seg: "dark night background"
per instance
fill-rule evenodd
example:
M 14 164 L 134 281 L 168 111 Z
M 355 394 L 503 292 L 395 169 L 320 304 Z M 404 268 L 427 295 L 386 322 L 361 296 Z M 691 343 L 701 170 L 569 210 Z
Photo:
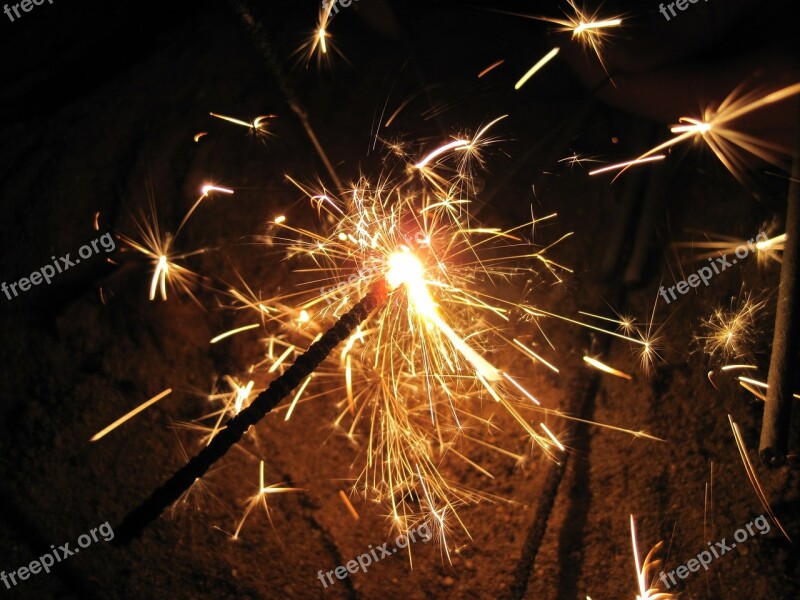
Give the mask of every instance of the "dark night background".
M 608 66 L 618 86 L 600 85 L 604 73 L 568 36 L 543 23 L 499 12 L 561 16 L 559 2 L 465 2 L 362 0 L 340 10 L 329 31 L 346 57 L 323 69 L 291 56 L 317 23 L 317 1 L 285 0 L 251 3 L 284 74 L 280 82 L 228 2 L 70 2 L 53 0 L 11 22 L 0 12 L 0 156 L 2 281 L 13 282 L 97 237 L 93 216 L 100 211 L 100 231 L 132 233 L 135 210 L 152 202 L 165 229 L 175 228 L 207 180 L 236 189 L 236 195 L 205 203 L 181 235 L 187 248 L 215 248 L 187 261 L 192 270 L 232 284 L 240 275 L 267 297 L 291 286 L 297 275 L 276 250 L 254 243 L 279 213 L 312 219 L 304 198 L 284 177 L 331 182 L 281 87 L 293 89 L 343 182 L 380 173 L 382 153 L 373 148 L 373 136 L 411 142 L 414 156 L 457 133 L 469 132 L 505 113 L 480 182 L 481 220 L 507 226 L 556 211 L 559 218 L 538 233 L 542 245 L 575 231 L 551 256 L 575 270 L 561 285 L 536 284 L 539 305 L 562 314 L 619 311 L 653 319 L 665 328 L 664 364 L 646 378 L 625 343 L 600 341 L 585 330 L 551 321 L 546 329 L 559 354 L 560 376 L 533 364 L 517 366 L 549 405 L 591 420 L 648 432 L 667 441 L 662 444 L 595 427 L 553 422 L 572 452 L 550 510 L 546 492 L 557 468 L 534 452 L 522 466 L 479 448 L 473 455 L 496 476 L 490 484 L 465 469 L 450 475 L 510 500 L 462 510 L 473 540 L 459 540 L 450 565 L 434 544 L 414 546 L 413 570 L 404 554 L 323 590 L 316 576 L 388 540 L 384 507 L 353 499 L 362 519 L 354 522 L 338 497 L 355 457 L 352 447 L 330 431 L 333 408 L 323 399 L 285 423 L 268 419 L 258 426 L 260 446 L 232 455 L 207 477 L 209 497 L 164 516 L 128 549 L 100 543 L 7 591 L 0 583 L 0 598 L 423 598 L 634 599 L 637 590 L 628 517 L 636 515 L 641 555 L 664 539 L 669 570 L 764 512 L 745 474 L 727 419 L 731 413 L 756 464 L 762 406 L 730 380 L 709 385 L 710 362 L 693 341 L 702 319 L 748 290 L 773 299 L 780 270 L 751 261 L 668 307 L 656 299 L 659 284 L 683 278 L 669 244 L 699 230 L 749 239 L 769 224 L 779 231 L 788 187 L 784 170 L 754 162 L 744 186 L 699 145 L 680 147 L 661 165 L 634 171 L 614 182 L 558 160 L 576 153 L 614 162 L 635 156 L 670 135 L 666 126 L 743 84 L 771 90 L 800 81 L 796 2 L 711 1 L 692 5 L 670 23 L 661 18 L 655 0 L 605 3 L 601 15 L 625 13 L 631 21 L 609 44 Z M 199 304 L 173 293 L 167 302 L 147 300 L 150 266 L 115 253 L 115 266 L 98 256 L 10 301 L 0 294 L 0 566 L 7 573 L 106 521 L 115 524 L 196 449 L 197 437 L 172 425 L 199 417 L 216 379 L 241 372 L 262 353 L 259 334 L 245 334 L 209 348 L 212 336 L 246 321 L 203 287 L 196 288 Z M 683 598 L 792 600 L 800 595 L 800 554 L 773 527 L 682 584 Z M 229 537 L 257 480 L 258 459 L 264 459 L 271 482 L 285 481 L 308 491 L 272 500 L 274 526 L 254 515 L 237 542 Z M 769 470 L 757 465 L 764 490 L 790 536 L 800 533 L 800 489 L 793 467 Z M 789 100 L 747 123 L 753 132 L 777 143 L 792 143 L 798 104 Z M 175 393 L 94 445 L 88 438 L 119 416 L 169 386 Z M 245 118 L 277 114 L 265 142 L 209 116 L 209 111 Z M 630 383 L 586 369 L 580 357 L 603 350 L 605 361 L 636 375 Z M 751 341 L 755 359 L 765 374 L 772 328 L 769 309 L 762 331 Z M 555 44 L 561 55 L 515 93 L 515 81 Z M 619 227 L 626 241 L 610 267 L 603 260 Z M 713 462 L 714 500 L 704 517 L 704 496 Z M 416 95 L 388 129 L 381 123 L 410 95 Z M 511 432 L 505 442 L 525 454 L 525 441 Z M 637 223 L 643 224 L 643 251 L 633 249 Z M 480 80 L 476 74 L 500 58 L 506 62 Z M 639 208 L 647 194 L 655 196 L 652 212 Z M 625 276 L 638 255 L 638 276 Z

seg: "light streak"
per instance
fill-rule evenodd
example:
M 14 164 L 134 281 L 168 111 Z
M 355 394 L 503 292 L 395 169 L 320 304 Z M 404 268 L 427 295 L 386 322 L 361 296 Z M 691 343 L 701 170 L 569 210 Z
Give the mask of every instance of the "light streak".
M 514 87 L 515 90 L 519 90 L 529 79 L 559 53 L 559 47 L 554 47 L 527 71 L 517 82 Z
M 792 541 L 773 511 L 765 495 L 758 479 L 752 463 L 748 455 L 746 447 L 744 444 L 738 424 L 734 421 L 732 415 L 728 415 L 729 420 L 737 447 L 748 477 L 761 504 L 785 537 L 791 544 Z
M 586 363 L 599 370 L 612 375 L 628 380 L 632 380 L 632 376 L 628 374 L 613 368 L 607 365 L 596 359 L 592 358 L 588 356 L 584 356 L 583 359 Z
M 353 519 L 357 521 L 360 520 L 360 516 L 350 501 L 347 495 L 343 490 L 339 490 L 339 496 L 347 508 Z
M 140 405 L 124 415 L 94 435 L 89 441 L 93 442 L 97 441 L 130 419 L 146 409 L 171 393 L 172 389 L 168 388 Z
M 650 162 L 659 161 L 664 159 L 666 155 L 655 155 L 653 156 L 649 156 L 645 158 L 628 161 L 611 165 L 590 171 L 589 174 L 591 176 L 610 171 Z
M 638 591 L 636 600 L 671 600 L 677 597 L 669 593 L 659 591 L 653 584 L 658 580 L 655 574 L 659 569 L 661 565 L 661 560 L 655 560 L 655 556 L 660 550 L 662 546 L 662 542 L 658 542 L 650 551 L 642 562 L 639 554 L 635 524 L 633 515 L 630 516 L 631 537 Z
M 479 73 L 477 77 L 480 78 L 489 73 L 489 72 L 503 64 L 506 61 L 503 59 L 501 59 L 485 68 Z
M 214 344 L 226 338 L 248 330 L 256 328 L 260 326 L 258 323 L 240 327 L 223 333 L 211 339 L 209 343 Z

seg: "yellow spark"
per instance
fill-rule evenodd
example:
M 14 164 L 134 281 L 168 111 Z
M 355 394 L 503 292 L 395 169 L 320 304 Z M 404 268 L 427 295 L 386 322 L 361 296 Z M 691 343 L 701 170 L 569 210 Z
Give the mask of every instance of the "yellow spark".
M 755 470 L 747 452 L 746 446 L 744 444 L 738 424 L 733 420 L 732 415 L 728 414 L 729 422 L 732 428 L 736 444 L 743 462 L 748 477 L 763 507 L 789 542 L 793 542 L 774 513 L 764 493 L 756 474 Z
M 705 109 L 701 117 L 679 117 L 680 124 L 671 127 L 671 132 L 677 134 L 674 138 L 660 144 L 640 156 L 637 161 L 688 140 L 703 141 L 734 177 L 744 182 L 743 173 L 746 169 L 746 161 L 740 154 L 745 153 L 753 155 L 771 164 L 781 164 L 781 157 L 788 154 L 787 150 L 777 145 L 732 128 L 733 123 L 744 116 L 768 106 L 785 100 L 800 93 L 800 82 L 763 95 L 756 92 L 742 93 L 740 88 L 735 89 L 716 107 L 710 106 Z
M 552 23 L 560 26 L 558 31 L 571 33 L 572 39 L 578 40 L 594 53 L 604 70 L 608 73 L 602 57 L 602 52 L 606 39 L 611 33 L 607 31 L 621 26 L 623 19 L 618 16 L 607 18 L 600 18 L 597 11 L 590 13 L 587 9 L 578 7 L 576 0 L 568 0 L 569 11 L 564 11 L 565 19 L 542 17 L 532 17 L 538 20 Z
M 632 376 L 609 366 L 596 359 L 592 358 L 588 356 L 584 356 L 583 359 L 585 362 L 597 369 L 604 372 L 627 380 L 631 380 Z
M 155 297 L 157 289 L 160 289 L 162 300 L 166 300 L 166 280 L 169 270 L 169 266 L 165 255 L 158 256 L 158 261 L 156 269 L 152 278 L 151 283 L 149 298 L 152 301 Z
M 751 353 L 747 343 L 755 337 L 762 314 L 761 313 L 766 304 L 766 300 L 754 300 L 750 293 L 739 299 L 733 299 L 728 309 L 719 308 L 715 310 L 710 318 L 701 320 L 704 335 L 695 336 L 697 340 L 703 343 L 703 348 L 707 355 L 714 357 L 718 354 L 725 360 L 732 359 L 740 359 L 748 357 Z
M 89 441 L 93 442 L 97 441 L 130 419 L 146 409 L 171 393 L 173 389 L 169 388 L 158 394 L 124 415 L 94 435 Z
M 280 224 L 285 222 L 286 221 L 286 217 L 282 215 L 276 218 L 274 222 L 276 223 L 274 224 Z
M 276 115 L 262 115 L 257 117 L 251 122 L 246 121 L 236 118 L 212 112 L 209 112 L 210 116 L 247 128 L 250 132 L 255 134 L 260 133 L 267 133 L 263 126 L 265 122 L 276 117 Z
M 656 575 L 661 565 L 661 561 L 654 559 L 655 555 L 659 552 L 662 546 L 662 542 L 658 542 L 650 551 L 645 558 L 643 563 L 640 559 L 637 540 L 634 517 L 630 514 L 631 535 L 638 589 L 636 600 L 671 600 L 677 597 L 673 595 L 662 591 L 652 585 L 657 581 Z
M 519 90 L 530 78 L 553 58 L 559 53 L 559 47 L 554 47 L 525 73 L 517 82 L 514 87 L 515 90 Z
M 662 160 L 665 158 L 665 155 L 656 155 L 640 159 L 633 160 L 615 164 L 593 170 L 589 172 L 590 176 L 622 168 L 627 168 L 636 165 L 651 162 Z
M 485 68 L 479 73 L 477 77 L 481 78 L 488 73 L 505 62 L 505 60 L 501 59 Z
M 265 485 L 264 468 L 264 461 L 260 460 L 259 483 L 258 491 L 245 501 L 245 510 L 240 520 L 232 537 L 235 541 L 239 539 L 239 535 L 246 521 L 253 510 L 260 506 L 263 508 L 269 522 L 272 526 L 272 520 L 271 516 L 272 510 L 266 501 L 268 495 L 302 491 L 306 491 L 301 488 L 282 487 L 283 484 L 277 484 Z
M 289 420 L 299 399 L 305 391 L 306 388 L 312 379 L 312 375 L 309 375 L 300 386 L 295 394 L 288 410 L 285 417 L 285 421 Z
M 527 346 L 525 345 L 517 339 L 514 339 L 513 342 L 534 360 L 543 364 L 549 368 L 556 373 L 560 373 L 559 372 L 558 368 L 557 368 Z
M 350 513 L 354 520 L 358 521 L 360 518 L 358 513 L 343 490 L 339 490 L 339 495 L 345 505 Z
M 622 22 L 622 19 L 617 18 L 613 19 L 591 22 L 586 23 L 581 21 L 578 26 L 573 29 L 573 35 L 578 36 L 584 32 L 590 30 L 597 29 L 620 26 Z
M 289 346 L 275 361 L 267 373 L 274 373 L 285 360 L 294 350 L 294 346 Z
M 782 263 L 781 255 L 786 238 L 786 234 L 782 234 L 766 239 L 759 239 L 768 235 L 763 231 L 754 237 L 746 240 L 724 235 L 701 232 L 705 237 L 710 238 L 703 241 L 694 240 L 673 242 L 673 248 L 686 249 L 693 251 L 681 262 L 685 263 L 698 262 L 714 257 L 733 254 L 743 248 L 747 250 L 748 256 L 754 252 L 760 265 L 772 260 Z M 705 251 L 697 253 L 701 249 Z
M 254 381 L 249 381 L 247 385 L 240 387 L 236 386 L 236 396 L 234 406 L 234 414 L 238 414 L 242 409 L 246 400 L 248 399 L 251 393 L 254 386 Z
M 766 390 L 770 386 L 765 382 L 742 376 L 736 377 L 740 382 L 748 384 Z M 800 394 L 793 394 L 793 398 L 800 399 Z
M 552 440 L 561 451 L 565 451 L 566 449 L 556 437 L 544 423 L 540 423 L 541 427 L 545 432 Z
M 233 190 L 209 184 L 205 184 L 202 188 L 201 187 L 203 196 L 207 196 L 210 192 L 214 191 L 227 194 L 233 194 L 234 192 Z
M 209 343 L 214 344 L 221 340 L 233 335 L 252 329 L 259 327 L 258 323 L 240 327 L 223 333 L 211 339 Z
M 419 169 L 423 168 L 436 158 L 452 150 L 468 147 L 470 143 L 469 140 L 455 140 L 442 146 L 431 152 L 415 165 L 415 168 Z
M 208 132 L 200 132 L 196 134 L 193 137 L 194 142 L 198 143 L 200 139 L 208 134 Z

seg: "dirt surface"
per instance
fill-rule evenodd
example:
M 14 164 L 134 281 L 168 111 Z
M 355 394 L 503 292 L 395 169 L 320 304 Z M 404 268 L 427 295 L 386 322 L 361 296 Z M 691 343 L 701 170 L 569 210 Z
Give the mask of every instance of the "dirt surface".
M 640 368 L 636 346 L 557 319 L 515 323 L 512 330 L 556 362 L 559 373 L 502 349 L 495 352 L 549 408 L 664 440 L 530 413 L 532 424 L 544 420 L 569 448 L 560 468 L 531 444 L 512 420 L 489 401 L 479 411 L 493 426 L 481 434 L 520 455 L 518 460 L 473 444 L 468 453 L 492 478 L 461 463 L 445 467 L 454 483 L 486 490 L 498 500 L 460 509 L 469 534 L 448 537 L 449 561 L 440 543 L 419 543 L 324 589 L 316 576 L 390 541 L 388 506 L 351 498 L 360 520 L 354 520 L 339 495 L 360 472 L 364 452 L 333 427 L 338 399 L 324 396 L 300 405 L 288 422 L 281 411 L 264 419 L 250 440 L 213 468 L 189 500 L 177 505 L 128 548 L 116 548 L 100 539 L 46 574 L 40 573 L 0 593 L 8 598 L 426 598 L 633 599 L 638 594 L 629 518 L 636 518 L 640 559 L 659 542 L 669 572 L 764 513 L 738 453 L 728 416 L 737 422 L 767 498 L 792 540 L 800 530 L 800 488 L 793 468 L 762 468 L 756 454 L 763 406 L 728 376 L 707 376 L 720 367 L 700 349 L 701 320 L 750 291 L 766 300 L 760 329 L 745 343 L 762 375 L 768 366 L 779 266 L 750 260 L 716 276 L 710 284 L 667 305 L 657 296 L 660 284 L 684 278 L 669 244 L 699 230 L 748 239 L 785 214 L 786 177 L 778 168 L 754 165 L 745 186 L 699 145 L 678 150 L 650 172 L 660 183 L 641 286 L 624 286 L 619 272 L 602 274 L 602 260 L 625 209 L 626 181 L 586 175 L 594 165 L 558 161 L 575 153 L 607 162 L 628 158 L 669 135 L 667 129 L 593 99 L 566 62 L 553 62 L 517 93 L 512 84 L 560 38 L 541 23 L 449 2 L 357 3 L 341 9 L 330 30 L 343 54 L 330 70 L 291 57 L 316 19 L 316 2 L 258 3 L 255 13 L 284 73 L 279 79 L 264 61 L 264 54 L 226 2 L 63 5 L 56 0 L 2 25 L 5 74 L 0 106 L 3 279 L 13 282 L 107 232 L 134 234 L 137 210 L 155 210 L 165 230 L 174 230 L 207 181 L 236 190 L 202 205 L 181 234 L 181 247 L 208 250 L 186 259 L 186 266 L 210 279 L 192 284 L 197 303 L 184 293 L 148 302 L 151 264 L 116 251 L 97 255 L 10 301 L 0 294 L 2 403 L 0 407 L 0 567 L 6 574 L 107 521 L 112 527 L 201 446 L 198 432 L 181 426 L 208 412 L 208 396 L 225 374 L 240 376 L 263 355 L 265 330 L 253 330 L 210 346 L 212 336 L 251 321 L 205 283 L 247 284 L 262 298 L 278 295 L 304 280 L 292 261 L 264 240 L 277 214 L 311 225 L 316 218 L 302 194 L 284 178 L 332 183 L 285 95 L 292 88 L 343 182 L 384 169 L 374 138 L 409 141 L 413 155 L 506 114 L 479 178 L 482 222 L 506 228 L 536 215 L 559 214 L 534 234 L 543 247 L 574 231 L 548 255 L 573 270 L 559 283 L 545 273 L 529 278 L 537 307 L 586 322 L 580 312 L 633 315 L 660 333 L 662 359 L 648 375 Z M 771 522 L 768 534 L 756 534 L 674 588 L 685 598 L 782 600 L 800 597 L 800 555 Z M 260 459 L 269 483 L 285 482 L 304 491 L 271 497 L 272 524 L 257 510 L 233 540 L 247 498 L 257 491 Z M 266 140 L 209 116 L 210 111 L 246 118 L 275 113 Z M 94 444 L 91 435 L 167 387 L 174 393 Z M 593 371 L 581 359 L 601 353 L 603 361 L 633 375 L 630 381 Z M 507 2 L 503 11 L 558 15 L 560 7 Z M 389 128 L 382 127 L 392 111 L 414 95 Z M 478 80 L 477 73 L 501 58 L 506 62 Z M 518 294 L 521 283 L 511 282 L 500 293 Z M 661 18 L 654 7 L 647 7 L 648 24 Z M 756 35 L 738 43 L 761 47 Z M 747 63 L 738 78 L 753 74 Z

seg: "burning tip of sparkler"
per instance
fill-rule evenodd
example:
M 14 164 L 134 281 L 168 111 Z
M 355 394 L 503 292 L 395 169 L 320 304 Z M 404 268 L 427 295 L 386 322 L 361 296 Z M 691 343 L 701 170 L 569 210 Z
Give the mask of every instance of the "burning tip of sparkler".
M 388 269 L 386 279 L 391 289 L 394 289 L 405 283 L 411 288 L 424 283 L 424 269 L 422 264 L 414 254 L 408 251 L 400 251 L 391 255 L 388 260 Z

